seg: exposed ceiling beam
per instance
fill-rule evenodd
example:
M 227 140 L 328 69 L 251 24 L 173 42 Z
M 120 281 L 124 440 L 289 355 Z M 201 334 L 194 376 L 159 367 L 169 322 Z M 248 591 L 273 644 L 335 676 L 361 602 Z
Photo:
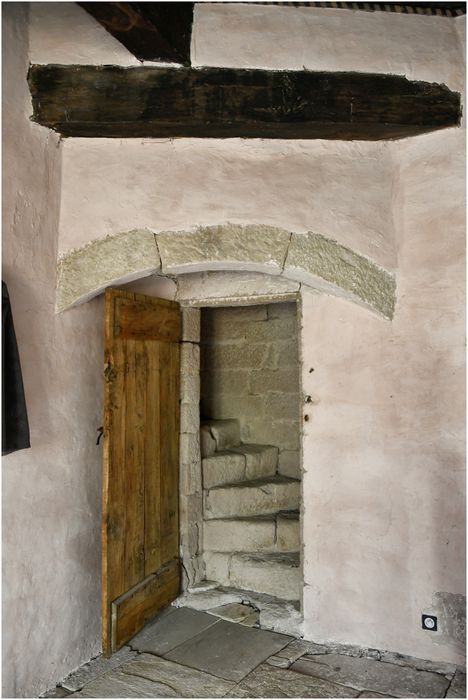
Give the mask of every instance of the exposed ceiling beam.
M 458 125 L 461 117 L 460 95 L 439 84 L 408 80 L 402 76 L 358 73 L 304 72 L 207 68 L 203 69 L 65 65 L 32 65 L 28 77 L 34 108 L 33 120 L 66 136 L 93 137 L 248 137 L 295 139 L 345 139 L 375 140 L 400 138 Z
M 190 48 L 194 2 L 78 2 L 77 4 L 89 13 L 115 38 L 140 60 L 174 62 L 190 66 Z

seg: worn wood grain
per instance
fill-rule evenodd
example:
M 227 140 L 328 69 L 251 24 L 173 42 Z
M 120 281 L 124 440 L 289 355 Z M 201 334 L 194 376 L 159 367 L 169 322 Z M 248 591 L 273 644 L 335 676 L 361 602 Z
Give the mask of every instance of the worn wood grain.
M 114 608 L 115 600 L 125 600 L 129 591 L 140 590 L 137 606 L 154 614 L 158 609 L 141 600 L 142 590 L 154 590 L 140 585 L 168 563 L 178 558 L 178 452 L 179 417 L 178 362 L 180 331 L 180 309 L 176 303 L 119 290 L 106 290 L 105 315 L 105 373 L 102 551 L 102 579 L 103 651 L 107 654 L 117 649 L 123 639 L 125 625 L 116 632 Z M 161 588 L 165 579 L 163 575 L 159 583 L 158 595 L 152 593 L 154 600 L 171 600 L 172 591 L 166 594 Z M 141 619 L 141 614 L 128 613 L 133 620 Z M 170 577 L 169 590 L 173 591 L 175 585 Z M 121 329 L 132 329 L 127 334 Z
M 139 301 L 132 301 L 125 299 L 119 299 L 115 301 L 118 306 L 118 321 L 115 327 L 116 336 L 127 339 L 150 339 L 164 341 L 176 341 L 180 336 L 180 314 L 177 308 L 161 307 L 155 316 L 154 311 L 154 305 Z
M 179 69 L 146 67 L 34 65 L 30 69 L 28 79 L 33 102 L 33 120 L 66 136 L 100 137 L 235 137 L 355 139 L 366 140 L 394 139 L 459 125 L 461 116 L 460 95 L 440 84 L 406 80 L 403 76 L 342 72 L 272 71 L 219 68 Z
M 144 341 L 148 358 L 148 394 L 154 399 L 147 402 L 146 409 L 145 454 L 145 512 L 154 513 L 155 517 L 145 519 L 145 576 L 156 570 L 162 565 L 162 554 L 160 546 L 160 540 L 161 534 L 159 513 L 161 512 L 161 455 L 159 447 L 161 443 L 161 423 L 160 419 L 161 405 L 159 354 L 161 344 L 153 341 Z
M 131 639 L 158 610 L 167 605 L 179 595 L 180 581 L 180 563 L 178 559 L 166 563 L 160 570 L 147 577 L 137 585 L 112 603 L 112 649 L 115 650 L 121 647 L 127 640 Z
M 111 35 L 121 43 L 139 60 L 174 62 L 190 65 L 190 47 L 194 2 L 79 2 L 78 4 L 106 29 Z

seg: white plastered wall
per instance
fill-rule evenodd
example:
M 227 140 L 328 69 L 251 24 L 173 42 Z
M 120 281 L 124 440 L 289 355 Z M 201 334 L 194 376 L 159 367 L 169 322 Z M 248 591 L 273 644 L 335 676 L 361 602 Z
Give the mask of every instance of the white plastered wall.
M 389 144 L 250 140 L 66 140 L 64 144 L 58 245 L 56 240 L 60 160 L 55 137 L 25 119 L 30 112 L 25 83 L 20 82 L 19 94 L 11 84 L 13 132 L 21 124 L 5 162 L 15 176 L 6 194 L 5 261 L 11 271 L 9 282 L 23 363 L 33 436 L 42 445 L 4 460 L 4 535 L 6 619 L 7 692 L 27 695 L 40 691 L 98 650 L 99 590 L 98 556 L 100 455 L 94 449 L 95 428 L 100 424 L 100 399 L 91 388 L 100 384 L 99 300 L 52 318 L 55 249 L 62 253 L 108 234 L 140 227 L 175 230 L 222 222 L 269 223 L 299 232 L 312 230 L 335 239 L 390 269 L 397 266 L 397 311 L 392 324 L 346 301 L 322 295 L 303 295 L 303 389 L 314 399 L 304 436 L 305 636 L 375 646 L 429 658 L 461 661 L 460 651 L 451 634 L 431 635 L 420 630 L 420 614 L 432 607 L 434 593 L 464 594 L 462 473 L 464 468 L 463 371 L 463 200 L 462 133 L 454 129 Z M 463 19 L 262 6 L 197 4 L 192 47 L 195 64 L 322 70 L 359 70 L 401 73 L 409 78 L 440 81 L 457 90 L 463 89 Z M 67 44 L 68 63 L 134 63 L 118 44 L 103 50 L 108 34 L 100 27 L 91 45 L 88 33 L 75 31 Z M 62 3 L 33 3 L 32 62 L 61 61 L 47 32 L 48 13 Z M 5 48 L 15 85 L 26 70 L 24 9 L 16 9 L 20 42 Z M 23 189 L 39 166 L 45 169 L 30 188 L 35 203 L 47 201 L 47 214 L 35 224 Z M 173 282 L 147 280 L 148 294 L 156 282 L 162 296 L 174 294 Z M 44 658 L 44 623 L 54 619 L 54 634 Z M 70 37 L 70 21 L 63 6 L 61 23 L 52 31 Z M 90 21 L 82 9 L 73 7 L 82 22 Z M 88 328 L 86 349 L 82 347 L 83 328 Z M 39 243 L 44 247 L 39 257 L 31 253 Z M 52 493 L 57 509 L 49 513 Z
M 96 446 L 97 429 L 102 423 L 101 369 L 103 365 L 102 330 L 102 301 L 98 298 L 67 315 L 55 316 L 55 278 L 61 178 L 61 145 L 56 135 L 30 122 L 31 105 L 26 79 L 28 67 L 28 3 L 4 3 L 3 18 L 3 278 L 8 285 L 23 374 L 31 437 L 31 448 L 7 455 L 2 461 L 3 509 L 3 697 L 34 697 L 56 684 L 64 675 L 100 651 L 100 544 L 99 539 L 101 448 Z

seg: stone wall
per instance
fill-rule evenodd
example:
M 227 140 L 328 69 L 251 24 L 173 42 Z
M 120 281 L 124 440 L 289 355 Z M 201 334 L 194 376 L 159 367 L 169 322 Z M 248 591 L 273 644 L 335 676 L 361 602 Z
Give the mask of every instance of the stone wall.
M 216 419 L 236 418 L 240 421 L 242 442 L 276 445 L 280 450 L 279 471 L 290 476 L 300 476 L 300 380 L 297 308 L 294 302 L 257 306 L 228 308 L 206 308 L 202 310 L 201 351 L 201 407 L 202 417 Z

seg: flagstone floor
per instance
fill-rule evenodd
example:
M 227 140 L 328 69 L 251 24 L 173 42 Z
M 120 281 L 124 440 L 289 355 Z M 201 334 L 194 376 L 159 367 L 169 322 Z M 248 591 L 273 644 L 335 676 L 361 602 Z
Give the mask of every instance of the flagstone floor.
M 71 674 L 58 686 L 42 697 L 127 698 L 160 698 L 173 697 L 196 698 L 371 698 L 388 697 L 445 698 L 466 697 L 465 672 L 450 664 L 425 661 L 388 652 L 340 645 L 325 646 L 258 628 L 258 617 L 250 606 L 231 602 L 207 613 L 188 608 L 168 607 L 125 647 L 108 659 L 97 657 Z

